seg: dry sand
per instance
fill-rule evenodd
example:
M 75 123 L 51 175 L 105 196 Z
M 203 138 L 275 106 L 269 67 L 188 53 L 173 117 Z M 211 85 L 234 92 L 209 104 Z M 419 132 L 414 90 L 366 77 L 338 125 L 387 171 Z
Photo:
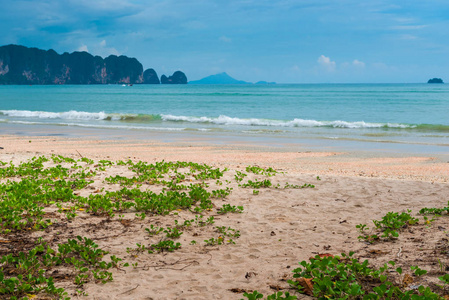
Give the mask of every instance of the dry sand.
M 76 158 L 82 156 L 94 159 L 145 161 L 151 163 L 158 161 L 191 161 L 229 169 L 223 178 L 233 182 L 224 186 L 233 187 L 233 193 L 223 200 L 215 200 L 216 207 L 228 204 L 245 207 L 243 213 L 218 215 L 215 210 L 206 213 L 204 217 L 215 216 L 215 226 L 228 226 L 240 231 L 242 237 L 235 239 L 236 245 L 205 246 L 203 240 L 218 236 L 213 226 L 189 229 L 177 240 L 183 245 L 180 250 L 166 254 L 143 254 L 133 257 L 126 252 L 127 247 L 136 247 L 136 242 L 148 245 L 157 241 L 143 231 L 152 224 L 163 226 L 173 226 L 175 220 L 191 219 L 194 215 L 186 210 L 165 216 L 149 216 L 143 221 L 134 219 L 135 212 L 126 213 L 124 219 L 133 222 L 119 222 L 116 216 L 112 222 L 81 212 L 74 222 L 65 224 L 67 229 L 57 239 L 80 235 L 89 237 L 105 249 L 131 263 L 138 263 L 137 268 L 130 267 L 113 271 L 114 281 L 105 285 L 90 283 L 83 287 L 88 296 L 73 296 L 75 287 L 67 282 L 60 283 L 74 298 L 87 299 L 242 299 L 242 293 L 236 293 L 231 290 L 259 291 L 268 296 L 277 288 L 293 293 L 285 279 L 291 279 L 293 269 L 297 267 L 299 262 L 319 253 L 338 254 L 355 250 L 357 257 L 368 258 L 376 265 L 392 259 L 407 267 L 415 264 L 435 275 L 423 280 L 430 284 L 438 275 L 437 257 L 444 265 L 449 265 L 448 254 L 437 255 L 434 249 L 448 247 L 446 232 L 449 228 L 446 218 L 439 218 L 429 228 L 423 225 L 407 229 L 397 241 L 368 245 L 357 240 L 356 224 L 372 224 L 372 219 L 379 219 L 390 211 L 401 212 L 411 209 L 414 215 L 423 207 L 444 207 L 449 199 L 449 162 L 431 157 L 394 157 L 387 155 L 363 156 L 351 153 L 302 152 L 247 145 L 203 145 L 184 143 L 150 143 L 146 141 L 102 141 L 55 138 L 4 136 L 0 139 L 0 160 L 19 162 L 35 156 L 56 154 Z M 313 184 L 315 188 L 293 189 L 263 188 L 258 195 L 253 195 L 253 190 L 239 188 L 234 179 L 235 170 L 245 171 L 247 165 L 274 168 L 285 173 L 269 178 L 273 183 L 282 186 L 287 182 L 294 185 Z M 130 175 L 126 167 L 112 167 L 95 179 L 92 190 L 99 188 L 119 189 L 101 182 L 103 177 L 115 174 Z M 56 232 L 48 231 L 44 236 L 50 240 Z M 263 178 L 252 174 L 248 179 Z M 296 294 L 300 300 L 308 296 Z M 193 240 L 198 242 L 194 245 L 189 244 Z

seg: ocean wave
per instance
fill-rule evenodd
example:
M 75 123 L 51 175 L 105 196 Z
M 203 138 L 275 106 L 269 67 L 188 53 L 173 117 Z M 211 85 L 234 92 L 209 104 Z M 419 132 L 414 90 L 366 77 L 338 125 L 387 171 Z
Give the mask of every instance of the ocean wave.
M 0 115 L 12 117 L 28 118 L 49 119 L 77 120 L 96 121 L 94 120 L 117 121 L 140 122 L 147 122 L 157 120 L 161 120 L 161 117 L 158 115 L 136 114 L 127 114 L 113 113 L 109 114 L 104 112 L 91 112 L 77 111 L 73 110 L 65 112 L 54 112 L 40 111 L 18 110 L 0 110 Z
M 304 119 L 296 118 L 292 120 L 282 120 L 255 118 L 240 118 L 223 115 L 217 117 L 199 116 L 201 117 L 164 114 L 143 114 L 121 113 L 90 112 L 78 111 L 74 110 L 63 112 L 32 111 L 26 110 L 0 110 L 0 116 L 7 117 L 11 117 L 12 121 L 16 118 L 22 121 L 32 121 L 50 119 L 59 119 L 69 121 L 80 121 L 80 123 L 92 123 L 98 121 L 112 121 L 136 124 L 156 124 L 159 126 L 164 123 L 175 122 L 231 126 L 256 126 L 260 127 L 303 128 L 321 127 L 336 128 L 362 129 L 366 128 L 391 129 L 400 129 L 424 131 L 435 132 L 449 132 L 449 125 L 433 124 L 410 124 L 396 123 L 368 122 L 360 121 L 352 122 L 341 120 L 324 121 L 309 119 Z M 5 118 L 0 118 L 1 122 L 5 122 Z M 131 128 L 130 124 L 125 126 Z M 164 127 L 172 127 L 170 126 L 161 126 Z M 99 125 L 91 125 L 94 127 Z
M 248 119 L 236 118 L 223 115 L 216 118 L 204 117 L 175 116 L 173 115 L 161 115 L 163 121 L 169 121 L 182 122 L 203 123 L 207 123 L 221 125 L 234 125 L 257 126 L 293 127 L 323 127 L 346 128 L 414 128 L 415 125 L 402 124 L 396 123 L 369 123 L 362 121 L 354 122 L 350 122 L 338 120 L 334 121 L 322 121 L 302 119 L 296 119 L 286 121 L 252 118 Z
M 16 117 L 28 118 L 51 119 L 62 119 L 85 120 L 103 120 L 109 116 L 103 112 L 94 113 L 74 111 L 60 112 L 33 111 L 23 110 L 0 110 L 0 113 L 5 116 Z

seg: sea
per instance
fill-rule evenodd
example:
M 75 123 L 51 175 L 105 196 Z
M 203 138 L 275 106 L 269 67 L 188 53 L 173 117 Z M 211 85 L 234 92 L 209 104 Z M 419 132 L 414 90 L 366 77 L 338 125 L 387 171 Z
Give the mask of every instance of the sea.
M 443 84 L 307 84 L 179 85 L 135 85 L 131 86 L 125 85 L 80 85 L 22 86 L 6 85 L 0 86 L 0 135 L 84 137 L 95 139 L 143 139 L 167 142 L 209 142 L 219 144 L 245 143 L 278 147 L 293 147 L 300 150 L 355 150 L 449 154 L 449 85 Z

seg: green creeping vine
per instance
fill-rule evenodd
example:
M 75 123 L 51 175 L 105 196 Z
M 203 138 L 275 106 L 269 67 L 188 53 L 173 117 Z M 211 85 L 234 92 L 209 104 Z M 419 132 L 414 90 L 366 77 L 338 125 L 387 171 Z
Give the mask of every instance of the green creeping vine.
M 224 198 L 229 195 L 232 191 L 232 188 L 227 187 L 226 189 L 222 189 L 214 190 L 212 192 L 212 197 L 217 198 Z
M 318 255 L 310 259 L 310 262 L 304 261 L 300 262 L 300 267 L 293 270 L 294 279 L 287 282 L 299 293 L 305 293 L 319 299 L 364 299 L 368 300 L 399 299 L 403 300 L 416 299 L 446 299 L 423 285 L 418 286 L 414 289 L 408 289 L 405 280 L 407 276 L 401 267 L 395 268 L 395 262 L 391 261 L 378 268 L 371 267 L 367 260 L 361 262 L 357 259 L 353 258 L 354 252 L 347 254 L 343 253 L 339 256 Z M 367 224 L 360 224 L 356 226 L 363 235 L 358 238 L 371 243 L 382 238 L 386 240 L 397 238 L 400 230 L 406 226 L 418 224 L 418 219 L 411 216 L 409 211 L 401 213 L 388 212 L 381 220 L 373 220 L 376 229 L 381 232 L 377 234 L 366 234 Z M 421 214 L 437 214 L 449 211 L 448 206 L 442 209 L 432 208 L 425 208 L 420 211 Z M 449 274 L 437 277 L 443 284 L 437 286 L 446 294 L 449 283 Z M 266 299 L 296 299 L 295 295 L 291 297 L 286 291 L 285 296 L 279 292 L 266 297 Z M 428 272 L 416 266 L 411 266 L 410 271 L 415 277 L 424 276 Z M 242 295 L 248 299 L 263 299 L 263 294 L 256 291 L 252 293 L 245 293 Z M 440 270 L 444 274 L 444 267 L 438 258 Z M 425 224 L 431 222 L 424 216 Z
M 272 168 L 270 167 L 266 169 L 260 167 L 254 166 L 247 166 L 246 169 L 247 172 L 250 172 L 255 174 L 259 174 L 271 177 L 271 176 L 275 176 L 278 172 Z
M 294 185 L 287 183 L 285 183 L 284 189 L 298 189 L 311 188 L 315 188 L 315 185 L 304 183 L 306 184 L 300 185 Z
M 289 294 L 289 292 L 285 292 L 285 296 L 284 298 L 284 293 L 280 291 L 266 297 L 267 300 L 279 300 L 283 299 L 288 300 L 296 300 L 297 298 L 298 297 Z M 253 293 L 246 293 L 246 292 L 242 295 L 245 297 L 249 300 L 253 300 L 262 299 L 264 295 L 256 291 L 253 291 Z
M 122 260 L 114 255 L 110 257 L 111 262 L 106 262 L 102 259 L 108 252 L 101 249 L 92 240 L 85 237 L 76 236 L 76 239 L 68 239 L 67 243 L 57 244 L 58 248 L 55 250 L 49 247 L 47 243 L 40 239 L 37 246 L 27 252 L 20 252 L 16 255 L 10 254 L 1 257 L 0 262 L 2 266 L 0 270 L 0 295 L 9 295 L 13 299 L 18 299 L 23 297 L 27 294 L 37 294 L 44 293 L 48 295 L 53 295 L 61 299 L 69 299 L 63 288 L 56 288 L 52 277 L 47 275 L 48 271 L 56 267 L 61 266 L 74 269 L 73 275 L 75 284 L 80 286 L 88 282 L 92 279 L 98 282 L 105 283 L 112 280 L 112 273 L 107 271 L 107 269 L 114 268 L 120 268 Z
M 2 169 L 0 175 L 5 177 L 18 176 L 28 176 L 32 179 L 37 179 L 40 175 L 51 177 L 47 181 L 48 185 L 53 186 L 58 189 L 53 193 L 46 188 L 46 195 L 52 195 L 63 192 L 64 202 L 70 202 L 78 207 L 85 208 L 87 212 L 97 215 L 105 215 L 113 218 L 116 213 L 121 213 L 132 208 L 137 209 L 140 218 L 144 219 L 148 213 L 164 215 L 176 209 L 189 209 L 194 205 L 198 205 L 193 209 L 197 212 L 212 208 L 211 198 L 223 198 L 231 193 L 232 188 L 213 190 L 211 194 L 204 189 L 205 183 L 185 185 L 179 185 L 178 183 L 187 180 L 186 175 L 179 173 L 178 168 L 189 168 L 193 179 L 199 179 L 203 180 L 220 178 L 225 170 L 215 169 L 206 165 L 182 162 L 162 162 L 154 164 L 148 164 L 141 162 L 135 164 L 130 161 L 126 163 L 118 161 L 117 165 L 128 165 L 131 170 L 137 173 L 136 177 L 129 178 L 118 176 L 105 178 L 107 183 L 119 183 L 125 186 L 122 190 L 115 192 L 108 191 L 104 194 L 92 194 L 87 197 L 74 197 L 72 189 L 82 189 L 93 182 L 84 179 L 97 173 L 83 169 L 71 175 L 69 181 L 63 179 L 69 177 L 69 169 L 60 166 L 45 169 L 42 163 L 48 160 L 44 157 L 33 159 L 30 163 L 22 164 L 17 168 L 13 165 Z M 139 185 L 144 183 L 151 184 L 164 184 L 171 190 L 165 190 L 159 194 L 149 191 L 142 191 L 138 188 L 128 189 L 126 186 Z M 21 210 L 16 213 L 10 213 L 13 224 L 13 229 L 18 226 L 22 229 L 31 224 L 36 227 L 45 227 L 45 223 L 37 221 L 19 222 L 19 216 L 24 212 Z M 52 159 L 55 163 L 62 162 L 78 164 L 75 160 L 53 155 Z M 66 216 L 70 219 L 77 215 L 70 208 L 66 209 L 59 205 L 60 211 L 69 210 Z M 101 168 L 115 164 L 109 161 L 100 161 L 95 167 Z M 22 190 L 28 189 L 31 194 L 40 194 L 40 191 L 26 187 L 18 187 Z M 83 157 L 81 162 L 86 162 L 88 168 L 92 161 Z M 42 187 L 43 182 L 39 181 L 33 183 L 36 188 Z M 42 209 L 39 205 L 34 210 L 38 212 L 33 214 L 37 216 Z M 169 181 L 164 180 L 165 175 L 173 179 Z M 14 182 L 5 188 L 13 188 Z M 189 190 L 187 194 L 178 190 Z M 59 179 L 55 185 L 53 179 Z M 6 201 L 5 206 L 12 207 Z M 34 182 L 27 180 L 28 185 Z M 66 188 L 60 192 L 59 188 Z
M 164 233 L 166 233 L 166 237 L 168 238 L 175 239 L 180 237 L 183 233 L 184 232 L 179 231 L 179 229 L 175 227 L 176 228 L 172 228 L 168 227 L 164 230 Z
M 446 207 L 440 208 L 422 208 L 419 212 L 420 214 L 425 215 L 435 215 L 439 216 L 444 214 L 448 214 L 449 212 L 449 202 L 448 200 L 448 204 Z
M 321 257 L 317 255 L 308 262 L 304 261 L 300 262 L 301 267 L 293 270 L 294 278 L 302 278 L 311 279 L 313 283 L 313 296 L 322 299 L 411 299 L 441 299 L 438 295 L 432 292 L 429 287 L 420 286 L 417 290 L 406 290 L 402 287 L 402 282 L 390 281 L 388 275 L 390 271 L 390 267 L 394 267 L 395 263 L 391 261 L 378 269 L 368 267 L 368 261 L 360 262 L 356 259 L 352 257 L 354 253 L 350 251 L 349 255 L 342 253 L 341 257 Z M 296 280 L 289 280 L 289 284 L 299 292 L 304 292 L 303 286 Z M 411 267 L 417 277 L 427 272 L 416 267 Z M 395 271 L 402 276 L 402 268 L 396 268 Z
M 232 206 L 229 204 L 225 204 L 221 207 L 223 208 L 218 209 L 217 213 L 220 214 L 225 214 L 229 212 L 234 213 L 242 213 L 244 209 L 243 206 Z
M 396 212 L 389 212 L 380 220 L 372 220 L 377 230 L 383 234 L 378 233 L 376 234 L 369 234 L 365 231 L 369 230 L 366 224 L 360 224 L 355 227 L 359 230 L 361 234 L 358 238 L 367 242 L 371 243 L 382 238 L 389 240 L 399 237 L 399 231 L 403 228 L 408 225 L 415 225 L 420 221 L 410 215 L 411 210 L 408 210 L 407 213 L 404 212 L 400 214 Z
M 170 240 L 163 240 L 165 241 L 160 241 L 159 243 L 151 245 L 148 251 L 148 253 L 159 252 L 172 252 L 182 247 L 180 243 L 175 243 L 174 241 Z
M 258 181 L 256 178 L 254 181 L 250 180 L 247 181 L 249 182 L 242 184 L 241 183 L 241 187 L 246 188 L 246 187 L 250 187 L 254 189 L 264 188 L 268 188 L 272 186 L 272 182 L 270 180 L 266 179 L 262 181 Z
M 239 183 L 240 182 L 244 179 L 243 178 L 247 176 L 248 175 L 244 173 L 239 171 L 235 171 L 236 173 L 236 175 L 234 177 L 236 181 L 237 182 Z
M 203 241 L 206 243 L 206 246 L 221 245 L 226 243 L 231 244 L 235 244 L 235 241 L 231 238 L 239 238 L 240 236 L 240 231 L 234 229 L 230 227 L 222 226 L 218 226 L 217 225 L 216 230 L 220 235 L 216 238 L 211 238 Z M 228 238 L 227 240 L 225 239 Z
M 225 243 L 224 238 L 221 236 L 217 237 L 219 238 L 212 238 L 204 240 L 206 246 L 221 245 Z M 231 240 L 229 240 L 229 243 L 233 243 L 236 244 Z
M 239 238 L 240 236 L 240 231 L 232 228 L 231 227 L 221 226 L 217 226 L 216 228 L 219 233 L 224 236 L 236 238 Z
M 164 236 L 161 240 L 145 245 L 137 244 L 137 248 L 127 250 L 131 253 L 150 252 L 171 252 L 180 248 L 181 244 L 173 241 L 193 226 L 201 227 L 215 224 L 214 216 L 203 217 L 202 213 L 211 211 L 216 206 L 212 201 L 229 196 L 234 188 L 228 187 L 217 189 L 209 186 L 220 187 L 233 182 L 221 179 L 228 170 L 191 162 L 157 162 L 152 164 L 144 162 L 102 160 L 95 162 L 91 159 L 83 157 L 76 159 L 55 154 L 48 158 L 44 156 L 36 157 L 16 165 L 11 162 L 0 162 L 0 233 L 7 237 L 25 234 L 53 227 L 62 220 L 70 222 L 80 214 L 106 217 L 110 221 L 116 221 L 125 225 L 124 213 L 135 212 L 137 222 L 153 215 L 177 215 L 180 210 L 195 213 L 194 218 L 175 222 L 174 226 L 165 228 L 152 225 L 144 230 L 152 237 L 164 232 Z M 53 278 L 48 275 L 53 268 L 60 267 L 73 270 L 70 275 L 76 285 L 81 286 L 90 281 L 107 282 L 112 280 L 112 274 L 109 269 L 129 265 L 121 263 L 122 259 L 112 255 L 109 262 L 102 260 L 108 253 L 102 250 L 91 240 L 85 237 L 77 236 L 64 243 L 49 245 L 40 240 L 33 249 L 2 256 L 0 268 L 0 297 L 22 298 L 29 294 L 45 294 L 55 298 L 67 299 L 64 289 L 55 287 Z M 240 231 L 224 226 L 217 226 L 216 230 L 220 236 L 205 241 L 207 245 L 233 244 L 240 235 Z M 106 177 L 103 182 L 109 185 L 120 185 L 119 189 L 100 188 L 96 187 L 96 180 L 109 168 L 128 168 L 133 174 L 127 177 L 118 175 Z M 235 181 L 240 187 L 269 188 L 273 186 L 269 179 L 257 179 L 240 184 L 247 175 L 236 170 Z M 275 169 L 247 166 L 246 172 L 271 177 L 278 173 Z M 226 204 L 217 209 L 218 214 L 233 213 L 243 213 L 243 207 Z M 150 190 L 152 185 L 159 185 L 157 193 Z M 301 186 L 285 185 L 289 188 L 303 188 L 312 186 Z M 280 294 L 276 294 L 277 299 L 282 299 Z
M 164 231 L 164 228 L 162 227 L 157 227 L 153 225 L 150 225 L 150 228 L 145 228 L 145 232 L 146 230 L 150 236 L 158 235 L 160 232 Z

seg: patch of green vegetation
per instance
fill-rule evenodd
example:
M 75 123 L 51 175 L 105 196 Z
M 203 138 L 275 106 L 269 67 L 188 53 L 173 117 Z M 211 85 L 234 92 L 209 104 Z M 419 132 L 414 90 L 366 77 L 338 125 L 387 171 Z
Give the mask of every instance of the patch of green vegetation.
M 264 188 L 268 188 L 272 186 L 272 182 L 271 181 L 267 179 L 260 181 L 257 179 L 253 180 L 255 181 L 249 180 L 247 181 L 249 182 L 242 184 L 241 183 L 241 187 L 246 188 L 246 187 L 250 187 L 254 189 Z
M 251 173 L 263 175 L 271 177 L 271 176 L 275 176 L 278 172 L 272 168 L 270 167 L 265 169 L 257 166 L 247 166 L 246 168 L 246 172 L 251 172 Z
M 164 240 L 152 245 L 151 245 L 147 253 L 160 252 L 172 252 L 180 248 L 181 248 L 181 244 L 179 242 L 177 243 L 171 240 Z
M 227 237 L 238 238 L 240 237 L 240 231 L 232 228 L 231 227 L 221 226 L 217 226 L 216 228 L 218 233 L 219 233 L 222 235 Z
M 294 278 L 303 278 L 311 280 L 313 284 L 313 296 L 320 299 L 429 299 L 441 299 L 438 295 L 434 293 L 427 287 L 421 286 L 416 290 L 407 290 L 402 287 L 402 282 L 398 282 L 390 278 L 392 268 L 397 274 L 402 275 L 402 268 L 398 268 L 394 269 L 395 264 L 392 260 L 378 269 L 370 267 L 367 260 L 361 262 L 357 259 L 352 257 L 354 253 L 350 251 L 349 255 L 342 253 L 341 257 L 337 256 L 320 257 L 318 255 L 309 262 L 304 261 L 300 262 L 301 267 L 293 270 Z M 299 292 L 305 291 L 299 280 L 290 280 L 289 284 Z M 418 276 L 425 274 L 426 272 L 416 267 L 412 267 L 412 271 Z
M 449 212 L 449 203 L 448 201 L 448 206 L 441 208 L 422 208 L 419 212 L 420 214 L 425 215 L 434 215 L 439 216 L 444 214 L 448 214 Z
M 289 184 L 288 182 L 286 183 L 285 184 L 284 189 L 298 189 L 311 188 L 315 188 L 315 185 L 304 183 L 306 184 L 300 185 L 295 185 Z
M 243 178 L 247 176 L 248 175 L 244 173 L 236 170 L 235 173 L 236 171 L 236 175 L 234 177 L 236 181 L 237 182 L 239 183 L 240 182 L 244 179 Z
M 371 234 L 367 233 L 368 228 L 366 224 L 360 224 L 355 227 L 359 230 L 361 234 L 358 238 L 365 241 L 371 243 L 382 238 L 386 240 L 389 240 L 397 238 L 400 230 L 409 225 L 415 225 L 420 221 L 410 215 L 410 209 L 408 212 L 404 212 L 400 214 L 396 212 L 389 212 L 380 220 L 373 220 L 376 229 L 380 233 Z
M 244 209 L 243 210 L 243 206 L 232 206 L 229 204 L 225 204 L 221 207 L 223 208 L 218 209 L 217 213 L 220 214 L 225 214 L 229 212 L 234 213 L 242 213 Z
M 179 229 L 175 227 L 176 228 L 172 228 L 168 227 L 162 232 L 166 233 L 166 237 L 168 238 L 175 239 L 180 237 L 183 233 L 184 232 L 179 231 Z
M 113 268 L 119 268 L 122 266 L 121 259 L 115 256 L 110 256 L 111 262 L 104 261 L 103 258 L 108 252 L 101 249 L 91 239 L 84 237 L 78 236 L 74 239 L 70 239 L 65 243 L 57 244 L 57 249 L 52 249 L 42 238 L 37 241 L 37 246 L 27 252 L 20 252 L 16 254 L 10 254 L 2 256 L 0 260 L 2 267 L 0 270 L 0 294 L 5 295 L 9 295 L 11 299 L 21 299 L 28 294 L 42 294 L 42 293 L 63 299 L 69 299 L 64 289 L 55 287 L 53 277 L 48 276 L 48 271 L 58 266 L 68 268 L 73 270 L 67 276 L 72 278 L 74 283 L 79 286 L 93 280 L 97 282 L 105 283 L 113 280 L 112 273 L 106 270 Z
M 283 292 L 279 291 L 267 296 L 266 300 L 278 300 L 282 299 L 289 300 L 296 300 L 297 298 L 298 297 L 289 294 L 289 292 Z M 253 300 L 262 299 L 264 295 L 256 291 L 253 291 L 253 293 L 248 293 L 246 292 L 242 295 L 245 297 L 249 300 Z
M 300 267 L 293 270 L 293 279 L 287 282 L 299 293 L 305 293 L 318 299 L 414 299 L 446 299 L 447 291 L 449 284 L 449 274 L 438 277 L 442 285 L 433 285 L 432 289 L 423 285 L 415 285 L 411 289 L 409 284 L 410 274 L 416 278 L 426 275 L 428 271 L 416 266 L 410 266 L 410 273 L 405 273 L 402 267 L 397 267 L 395 262 L 391 261 L 378 268 L 370 266 L 368 260 L 361 261 L 353 257 L 354 251 L 348 254 L 342 253 L 341 256 L 323 255 L 318 255 L 308 261 L 299 262 Z M 355 226 L 364 234 L 358 238 L 372 243 L 376 240 L 387 240 L 396 239 L 403 228 L 418 224 L 418 219 L 410 215 L 411 211 L 400 213 L 389 212 L 380 220 L 373 220 L 377 234 L 368 234 L 364 231 L 368 230 L 366 223 Z M 287 293 L 278 292 L 267 297 L 266 299 L 296 299 L 295 295 L 291 296 Z M 256 291 L 251 293 L 247 292 L 242 295 L 248 299 L 263 299 L 263 294 Z M 419 213 L 428 213 L 441 212 L 439 209 L 427 208 Z M 445 265 L 438 259 L 441 274 L 445 272 Z M 424 217 L 425 225 L 433 221 Z M 435 290 L 442 293 L 437 294 Z
M 135 213 L 137 222 L 156 215 L 178 215 L 181 211 L 193 213 L 194 217 L 182 220 L 175 220 L 175 225 L 162 227 L 151 225 L 145 229 L 149 239 L 155 239 L 147 244 L 137 243 L 135 248 L 127 248 L 127 252 L 135 256 L 142 253 L 169 253 L 181 248 L 181 243 L 173 241 L 183 235 L 193 231 L 195 227 L 205 227 L 215 223 L 214 216 L 206 216 L 216 205 L 212 202 L 227 197 L 233 191 L 232 187 L 217 189 L 223 185 L 222 177 L 227 170 L 190 162 L 160 162 L 150 163 L 142 162 L 101 160 L 97 162 L 84 156 L 78 159 L 53 154 L 50 158 L 44 156 L 36 157 L 16 165 L 11 162 L 0 162 L 0 232 L 5 236 L 20 236 L 45 229 L 49 232 L 62 222 L 71 222 L 80 215 L 90 215 L 106 218 L 106 222 L 120 222 L 124 226 L 128 226 L 129 219 L 125 218 L 125 213 Z M 49 271 L 59 267 L 69 271 L 68 276 L 78 288 L 76 295 L 86 295 L 81 289 L 87 282 L 105 283 L 113 280 L 111 268 L 122 268 L 130 265 L 114 255 L 107 261 L 103 260 L 109 252 L 100 249 L 90 238 L 77 236 L 65 242 L 51 245 L 39 240 L 36 246 L 2 256 L 0 274 L 0 295 L 13 299 L 26 298 L 27 294 L 53 298 L 68 299 L 67 294 L 63 288 L 57 287 Z M 218 236 L 205 240 L 206 246 L 229 244 L 235 244 L 234 240 L 240 238 L 240 231 L 227 226 L 216 226 L 215 230 Z M 257 189 L 273 187 L 269 179 L 256 179 L 239 185 L 248 174 L 236 171 L 235 178 L 240 187 L 252 187 L 258 193 Z M 106 169 L 127 167 L 133 175 L 129 176 L 110 176 L 105 178 L 106 188 L 98 188 L 98 179 L 104 176 Z M 246 172 L 270 177 L 278 173 L 275 169 L 247 166 Z M 226 204 L 217 209 L 218 214 L 235 213 L 243 213 L 243 207 Z M 275 293 L 267 299 L 284 299 L 282 293 Z M 155 185 L 159 186 L 156 193 L 149 189 Z M 108 186 L 113 184 L 121 186 L 118 190 Z M 223 180 L 228 184 L 233 184 L 228 180 Z M 288 188 L 298 188 L 290 184 Z M 137 267 L 137 261 L 131 265 Z
M 224 238 L 221 236 L 217 237 L 219 238 L 212 238 L 204 240 L 204 241 L 206 244 L 206 246 L 208 246 L 221 245 L 225 243 Z
M 229 195 L 232 192 L 232 188 L 226 187 L 226 189 L 222 189 L 214 190 L 212 192 L 212 197 L 215 198 L 224 198 Z
M 145 228 L 145 232 L 146 230 L 150 236 L 158 235 L 160 232 L 164 231 L 164 228 L 163 227 L 159 227 L 152 225 L 150 225 L 150 228 Z

